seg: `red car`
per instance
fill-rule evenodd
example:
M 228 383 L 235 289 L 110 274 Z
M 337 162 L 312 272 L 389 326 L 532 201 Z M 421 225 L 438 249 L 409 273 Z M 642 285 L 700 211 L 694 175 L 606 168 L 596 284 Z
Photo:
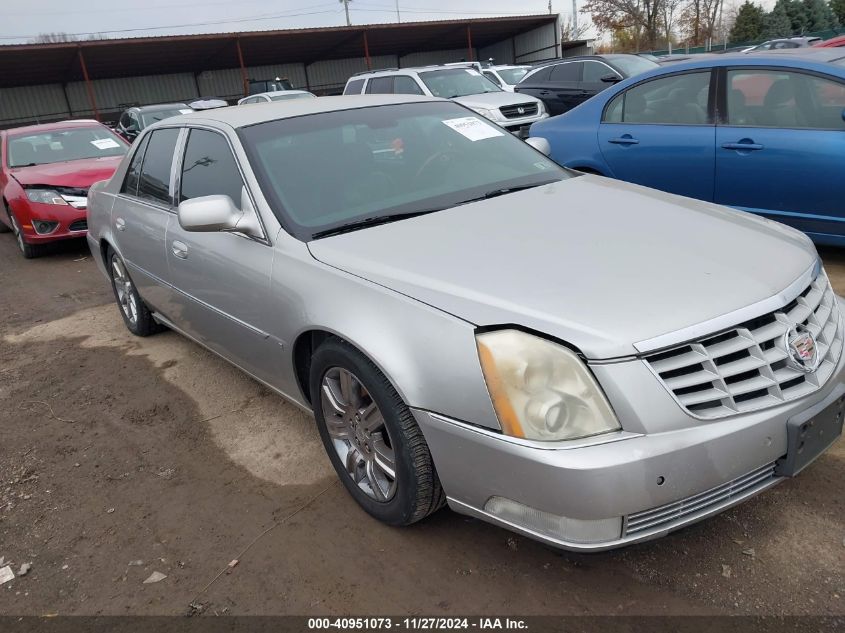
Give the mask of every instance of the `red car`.
M 845 35 L 841 35 L 836 37 L 817 43 L 812 46 L 816 47 L 841 47 L 845 46 Z
M 105 126 L 94 121 L 66 121 L 58 123 L 0 130 L 0 232 L 13 232 L 25 258 L 36 257 L 46 242 L 85 236 L 87 229 L 87 192 L 92 183 L 110 178 L 130 146 Z

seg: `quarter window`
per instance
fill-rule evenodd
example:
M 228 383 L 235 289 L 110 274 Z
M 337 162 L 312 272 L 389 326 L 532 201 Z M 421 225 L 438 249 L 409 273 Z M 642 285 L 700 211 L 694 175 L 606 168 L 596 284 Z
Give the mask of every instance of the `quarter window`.
M 182 168 L 180 201 L 211 195 L 226 195 L 231 198 L 236 207 L 240 208 L 243 182 L 231 149 L 228 142 L 221 134 L 199 129 L 192 129 L 189 135 Z
M 702 125 L 708 123 L 707 107 L 710 81 L 710 71 L 689 73 L 656 79 L 633 87 L 615 97 L 606 108 L 603 121 L 609 123 L 666 124 L 685 125 Z
M 820 77 L 796 72 L 768 70 L 729 70 L 728 75 L 727 106 L 727 121 L 729 125 L 794 129 L 845 129 L 842 113 L 845 108 L 845 84 Z
M 363 79 L 357 79 L 348 82 L 344 90 L 344 95 L 355 94 L 360 94 L 365 80 Z
M 128 169 L 120 192 L 132 196 L 137 196 L 138 184 L 141 168 L 144 156 L 150 137 L 150 135 L 146 135 L 141 141 L 134 154 Z
M 138 183 L 138 197 L 171 206 L 172 201 L 169 191 L 171 169 L 176 145 L 180 131 L 178 128 L 166 128 L 152 132 L 146 151 Z

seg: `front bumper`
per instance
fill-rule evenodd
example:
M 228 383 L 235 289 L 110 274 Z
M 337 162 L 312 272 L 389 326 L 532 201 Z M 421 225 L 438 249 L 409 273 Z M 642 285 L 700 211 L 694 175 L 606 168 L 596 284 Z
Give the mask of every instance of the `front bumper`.
M 422 410 L 413 411 L 428 444 L 451 508 L 515 531 L 557 547 L 573 550 L 599 551 L 656 538 L 731 507 L 783 481 L 776 471 L 776 463 L 787 454 L 787 422 L 811 408 L 825 407 L 845 398 L 845 353 L 830 378 L 820 389 L 804 398 L 763 410 L 707 422 L 693 420 L 674 404 L 679 427 L 652 432 L 632 432 L 621 415 L 624 431 L 571 442 L 548 443 L 534 442 L 505 437 L 498 432 L 473 426 Z M 619 518 L 618 536 L 592 542 L 568 540 L 537 529 L 531 524 L 491 513 L 494 498 L 507 499 L 549 516 L 590 523 Z
M 516 119 L 509 119 L 502 121 L 497 121 L 497 124 L 503 127 L 510 132 L 520 138 L 527 138 L 529 135 L 529 131 L 532 124 L 545 119 L 550 116 L 546 113 L 534 116 Z
M 16 209 L 16 213 L 22 226 L 24 239 L 27 243 L 36 244 L 51 242 L 59 240 L 84 237 L 87 233 L 87 208 L 76 208 L 69 205 L 50 205 L 30 202 L 27 210 L 22 213 Z M 33 221 L 56 223 L 56 227 L 48 232 L 39 233 L 33 225 Z

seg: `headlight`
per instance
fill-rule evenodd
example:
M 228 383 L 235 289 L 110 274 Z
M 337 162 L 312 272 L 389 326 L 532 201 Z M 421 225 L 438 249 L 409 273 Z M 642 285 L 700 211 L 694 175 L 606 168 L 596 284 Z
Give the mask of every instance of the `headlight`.
M 59 193 L 53 190 L 43 189 L 27 189 L 26 192 L 28 199 L 33 202 L 45 204 L 64 205 L 68 204 Z
M 473 108 L 474 111 L 488 119 L 492 121 L 497 121 L 498 119 L 497 110 L 490 110 L 482 108 Z
M 546 113 L 546 109 L 544 103 L 541 101 L 539 101 L 538 106 L 538 114 L 542 114 Z
M 476 341 L 483 374 L 496 412 L 504 433 L 510 436 L 542 441 L 569 440 L 614 431 L 621 428 L 616 417 L 599 386 L 577 355 L 564 347 L 516 330 L 500 330 L 476 335 Z

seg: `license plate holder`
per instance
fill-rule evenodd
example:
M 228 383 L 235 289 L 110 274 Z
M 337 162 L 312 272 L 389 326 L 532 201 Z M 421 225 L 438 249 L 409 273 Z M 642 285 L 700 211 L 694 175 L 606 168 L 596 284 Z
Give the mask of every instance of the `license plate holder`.
M 836 392 L 838 396 L 831 402 L 820 404 L 797 415 L 787 421 L 787 454 L 776 462 L 776 476 L 795 476 L 824 452 L 842 433 L 845 414 L 845 385 L 840 385 Z

